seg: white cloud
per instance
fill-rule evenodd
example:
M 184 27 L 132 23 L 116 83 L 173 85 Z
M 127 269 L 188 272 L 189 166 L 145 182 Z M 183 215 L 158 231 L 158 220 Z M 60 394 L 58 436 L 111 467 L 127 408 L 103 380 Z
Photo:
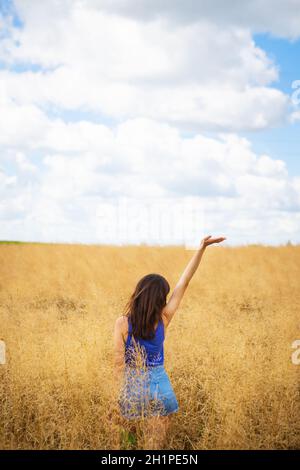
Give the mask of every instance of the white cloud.
M 33 147 L 37 145 L 41 134 L 42 134 L 47 124 L 48 120 L 44 113 L 35 106 L 31 104 L 21 105 L 15 104 L 12 99 L 10 102 L 2 103 L 0 99 L 1 108 L 0 119 L 0 126 L 1 130 L 0 137 L 0 145 L 10 146 L 14 147 L 18 146 Z
M 223 7 L 211 9 L 214 2 L 126 2 L 81 1 L 17 0 L 16 5 L 24 24 L 23 29 L 14 29 L 10 20 L 5 23 L 6 35 L 0 42 L 0 60 L 7 64 L 7 70 L 0 70 L 0 201 L 1 238 L 49 241 L 118 242 L 154 242 L 170 243 L 190 241 L 191 234 L 215 231 L 225 233 L 232 242 L 286 242 L 289 238 L 300 242 L 300 179 L 290 177 L 284 162 L 254 152 L 249 141 L 238 135 L 239 131 L 261 129 L 276 125 L 286 119 L 289 98 L 274 87 L 278 76 L 277 65 L 253 42 L 252 31 L 261 29 L 291 36 L 296 34 L 296 20 L 280 7 L 267 19 L 264 6 L 256 11 L 257 1 L 250 2 L 245 16 L 238 4 L 229 16 Z M 275 19 L 281 11 L 281 22 Z M 154 7 L 160 14 L 151 14 Z M 15 72 L 16 66 L 25 70 Z M 79 118 L 81 114 L 92 117 Z
M 73 2 L 71 8 L 66 8 L 67 2 L 61 2 L 52 9 L 53 3 L 45 1 L 42 6 L 38 3 L 25 1 L 17 4 L 25 23 L 24 29 L 14 31 L 9 48 L 6 42 L 1 55 L 9 64 L 31 62 L 46 67 L 48 71 L 16 73 L 2 71 L 0 77 L 7 94 L 20 104 L 37 104 L 47 110 L 48 106 L 71 109 L 92 110 L 117 120 L 140 117 L 163 120 L 172 123 L 185 130 L 196 131 L 205 129 L 228 130 L 259 129 L 278 124 L 284 120 L 289 100 L 282 92 L 269 86 L 278 78 L 277 66 L 267 57 L 264 51 L 256 46 L 249 30 L 238 27 L 221 29 L 215 24 L 204 19 L 194 24 L 181 24 L 171 27 L 161 18 L 145 24 L 131 19 L 105 13 L 92 7 L 92 2 Z
M 300 110 L 296 111 L 293 111 L 290 116 L 290 119 L 291 123 L 294 123 L 300 120 Z
M 129 120 L 121 123 L 114 129 L 88 122 L 64 123 L 60 120 L 48 121 L 35 146 L 35 152 L 48 152 L 38 165 L 32 163 L 28 156 L 33 146 L 28 142 L 28 154 L 17 149 L 14 158 L 10 148 L 10 163 L 14 162 L 15 179 L 6 175 L 5 180 L 12 190 L 5 192 L 5 203 L 0 210 L 1 218 L 5 220 L 1 230 L 6 238 L 22 238 L 63 241 L 123 242 L 132 241 L 183 243 L 195 231 L 216 230 L 231 234 L 233 242 L 252 241 L 257 241 L 261 222 L 272 227 L 263 233 L 261 241 L 279 241 L 295 237 L 300 228 L 298 215 L 283 228 L 280 224 L 275 227 L 272 220 L 281 214 L 283 219 L 288 219 L 289 211 L 300 212 L 300 189 L 298 180 L 294 180 L 289 176 L 284 162 L 272 159 L 266 155 L 259 156 L 253 152 L 249 141 L 234 134 L 223 134 L 213 138 L 198 134 L 192 138 L 183 138 L 177 128 L 145 118 Z M 4 223 L 10 212 L 15 223 Z M 128 218 L 124 221 L 121 211 L 122 203 Z M 33 171 L 35 176 L 34 180 L 23 177 Z M 235 228 L 241 219 L 240 232 Z
M 245 2 L 233 0 L 228 0 L 221 2 L 218 0 L 185 0 L 184 2 L 180 0 L 140 0 L 137 2 L 133 0 L 90 0 L 89 3 L 102 10 L 115 13 L 142 20 L 152 20 L 158 17 L 164 17 L 175 23 L 192 23 L 204 19 L 212 21 L 221 27 L 236 26 L 242 26 L 250 29 L 256 32 L 268 32 L 278 36 L 293 38 L 299 37 L 300 33 L 300 4 L 298 0 L 252 0 Z

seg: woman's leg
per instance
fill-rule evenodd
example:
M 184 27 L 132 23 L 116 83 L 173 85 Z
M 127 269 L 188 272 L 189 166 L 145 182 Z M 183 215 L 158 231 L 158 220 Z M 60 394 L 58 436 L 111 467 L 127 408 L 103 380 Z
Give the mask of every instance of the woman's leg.
M 165 444 L 166 437 L 167 431 L 169 427 L 170 421 L 170 416 L 154 416 L 145 420 L 144 431 L 144 450 L 156 450 L 163 449 Z

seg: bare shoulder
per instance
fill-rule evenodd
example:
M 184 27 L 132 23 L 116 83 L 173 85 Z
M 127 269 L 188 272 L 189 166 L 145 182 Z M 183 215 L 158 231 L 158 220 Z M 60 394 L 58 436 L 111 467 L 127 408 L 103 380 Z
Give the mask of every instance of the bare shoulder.
M 123 315 L 119 317 L 118 317 L 115 322 L 115 325 L 119 327 L 123 327 L 128 324 L 128 317 L 124 315 Z
M 128 317 L 124 315 L 118 317 L 115 322 L 115 328 L 122 332 L 123 333 L 127 331 L 128 327 Z

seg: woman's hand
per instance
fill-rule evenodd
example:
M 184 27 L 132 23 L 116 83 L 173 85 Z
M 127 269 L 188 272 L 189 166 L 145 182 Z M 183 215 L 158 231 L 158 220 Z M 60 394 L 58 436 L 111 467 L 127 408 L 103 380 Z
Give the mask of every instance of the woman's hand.
M 211 235 L 206 237 L 201 241 L 200 248 L 200 249 L 204 249 L 208 246 L 214 244 L 220 243 L 227 239 L 225 238 L 227 237 L 223 237 L 213 238 Z

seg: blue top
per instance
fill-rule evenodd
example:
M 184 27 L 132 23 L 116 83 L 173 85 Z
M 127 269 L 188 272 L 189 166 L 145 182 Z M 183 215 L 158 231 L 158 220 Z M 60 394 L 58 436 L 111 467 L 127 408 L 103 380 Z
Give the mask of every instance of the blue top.
M 163 365 L 164 361 L 164 345 L 163 345 L 165 337 L 164 332 L 164 325 L 162 320 L 160 320 L 157 327 L 155 331 L 155 335 L 153 339 L 146 340 L 140 338 L 136 339 L 136 343 L 143 348 L 146 355 L 146 366 L 156 366 Z M 130 361 L 130 352 L 134 351 L 132 341 L 132 327 L 130 319 L 128 317 L 128 335 L 125 346 L 125 362 L 128 364 Z

